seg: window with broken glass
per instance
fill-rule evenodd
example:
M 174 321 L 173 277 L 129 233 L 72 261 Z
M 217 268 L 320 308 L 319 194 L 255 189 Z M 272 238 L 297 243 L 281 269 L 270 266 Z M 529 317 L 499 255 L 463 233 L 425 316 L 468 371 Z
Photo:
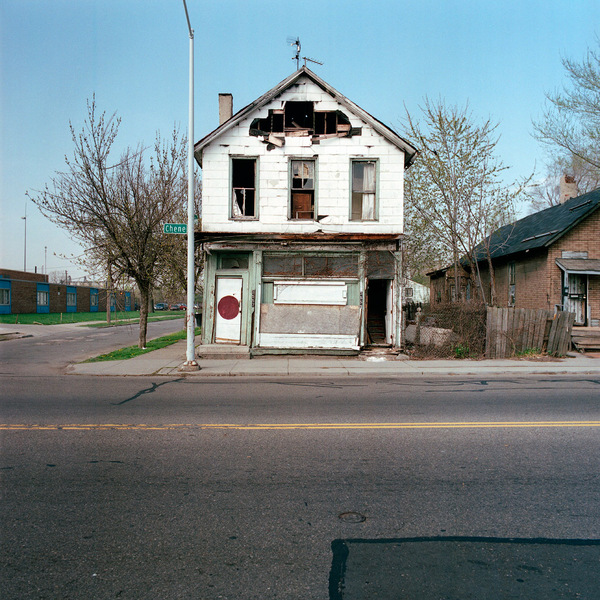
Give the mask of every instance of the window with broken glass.
M 231 215 L 233 219 L 253 218 L 257 218 L 256 187 L 256 180 L 257 160 L 254 158 L 231 158 L 231 165 L 232 197 L 232 211 Z
M 377 220 L 376 191 L 377 162 L 372 160 L 352 160 L 352 185 L 351 208 L 351 220 L 356 221 L 372 221 Z
M 291 188 L 290 195 L 291 199 L 290 214 L 290 219 L 310 220 L 315 218 L 315 160 L 291 160 Z

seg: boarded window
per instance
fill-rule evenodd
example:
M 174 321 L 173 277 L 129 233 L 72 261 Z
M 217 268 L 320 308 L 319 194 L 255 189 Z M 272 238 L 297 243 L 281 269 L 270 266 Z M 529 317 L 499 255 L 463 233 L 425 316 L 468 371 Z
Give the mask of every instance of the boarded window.
M 291 255 L 263 255 L 263 276 L 285 277 L 290 276 L 317 278 L 325 277 L 344 278 L 358 278 L 358 255 L 349 253 L 345 255 L 329 255 L 313 256 Z
M 372 251 L 367 253 L 367 276 L 371 279 L 394 279 L 395 275 L 396 261 L 394 255 L 388 251 Z
M 291 275 L 298 276 L 303 276 L 302 256 L 284 255 L 264 255 L 263 260 L 263 274 L 266 276 L 287 276 Z
M 354 255 L 347 256 L 323 256 L 305 257 L 305 276 L 310 277 L 358 277 L 358 256 Z
M 315 178 L 315 160 L 291 160 L 291 202 L 290 219 L 314 219 Z
M 256 176 L 256 159 L 237 158 L 233 158 L 231 163 L 232 173 L 232 218 L 254 218 L 257 216 L 255 202 L 256 188 L 255 184 Z

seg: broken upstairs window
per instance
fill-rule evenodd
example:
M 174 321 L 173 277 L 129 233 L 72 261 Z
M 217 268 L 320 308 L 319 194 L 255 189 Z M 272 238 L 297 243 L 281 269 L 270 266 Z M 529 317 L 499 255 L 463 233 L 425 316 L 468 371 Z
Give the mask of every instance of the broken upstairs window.
M 291 192 L 291 219 L 314 219 L 315 169 L 315 160 L 291 160 L 292 179 Z
M 328 137 L 349 137 L 362 134 L 362 128 L 358 127 L 353 128 L 348 117 L 341 110 L 327 111 L 319 111 L 314 108 L 314 102 L 306 101 L 287 101 L 283 109 L 269 109 L 267 117 L 254 119 L 250 127 L 250 135 L 259 136 L 265 136 L 265 142 L 278 147 L 284 145 L 284 136 L 313 136 L 315 140 Z M 280 136 L 273 134 L 285 134 Z
M 232 218 L 254 218 L 257 216 L 256 209 L 256 188 L 255 184 L 256 176 L 256 159 L 238 158 L 233 158 L 231 162 L 232 178 Z

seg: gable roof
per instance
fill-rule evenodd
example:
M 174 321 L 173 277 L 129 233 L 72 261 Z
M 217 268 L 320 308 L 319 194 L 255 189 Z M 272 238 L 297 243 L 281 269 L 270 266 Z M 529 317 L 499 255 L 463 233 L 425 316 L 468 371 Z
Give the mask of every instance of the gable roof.
M 365 111 L 357 105 L 341 94 L 309 69 L 303 66 L 260 97 L 237 112 L 232 117 L 195 144 L 194 153 L 197 161 L 201 166 L 202 150 L 214 140 L 237 125 L 241 121 L 273 100 L 294 84 L 300 77 L 305 76 L 335 99 L 341 104 L 346 107 L 348 111 L 368 124 L 376 131 L 391 143 L 403 151 L 405 155 L 405 168 L 409 168 L 418 153 L 417 149 L 386 125 Z
M 589 216 L 600 207 L 600 188 L 586 194 L 570 199 L 563 203 L 535 213 L 497 230 L 490 236 L 490 249 L 492 258 L 497 258 L 528 250 L 550 246 Z M 486 257 L 481 243 L 476 254 L 478 260 L 482 260 Z
M 490 252 L 492 259 L 503 257 L 534 249 L 547 247 L 553 244 L 584 220 L 600 207 L 600 188 L 586 194 L 570 199 L 563 203 L 535 213 L 503 227 L 492 233 L 490 237 Z M 474 255 L 478 262 L 486 260 L 485 246 L 481 242 L 475 249 Z M 439 276 L 453 266 L 452 265 L 426 274 L 430 276 Z M 460 260 L 462 267 L 468 267 L 468 260 L 464 258 Z

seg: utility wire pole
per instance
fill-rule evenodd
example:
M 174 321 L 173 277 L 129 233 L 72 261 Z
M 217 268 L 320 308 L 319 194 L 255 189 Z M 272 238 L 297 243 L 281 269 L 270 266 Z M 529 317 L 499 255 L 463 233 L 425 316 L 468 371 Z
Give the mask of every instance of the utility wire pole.
M 195 304 L 194 223 L 194 102 L 194 32 L 191 26 L 186 1 L 183 1 L 189 33 L 189 115 L 188 138 L 188 195 L 187 252 L 187 303 L 186 318 L 187 338 L 186 361 L 182 367 L 188 370 L 196 370 L 200 368 L 195 358 L 194 336 L 195 332 Z

